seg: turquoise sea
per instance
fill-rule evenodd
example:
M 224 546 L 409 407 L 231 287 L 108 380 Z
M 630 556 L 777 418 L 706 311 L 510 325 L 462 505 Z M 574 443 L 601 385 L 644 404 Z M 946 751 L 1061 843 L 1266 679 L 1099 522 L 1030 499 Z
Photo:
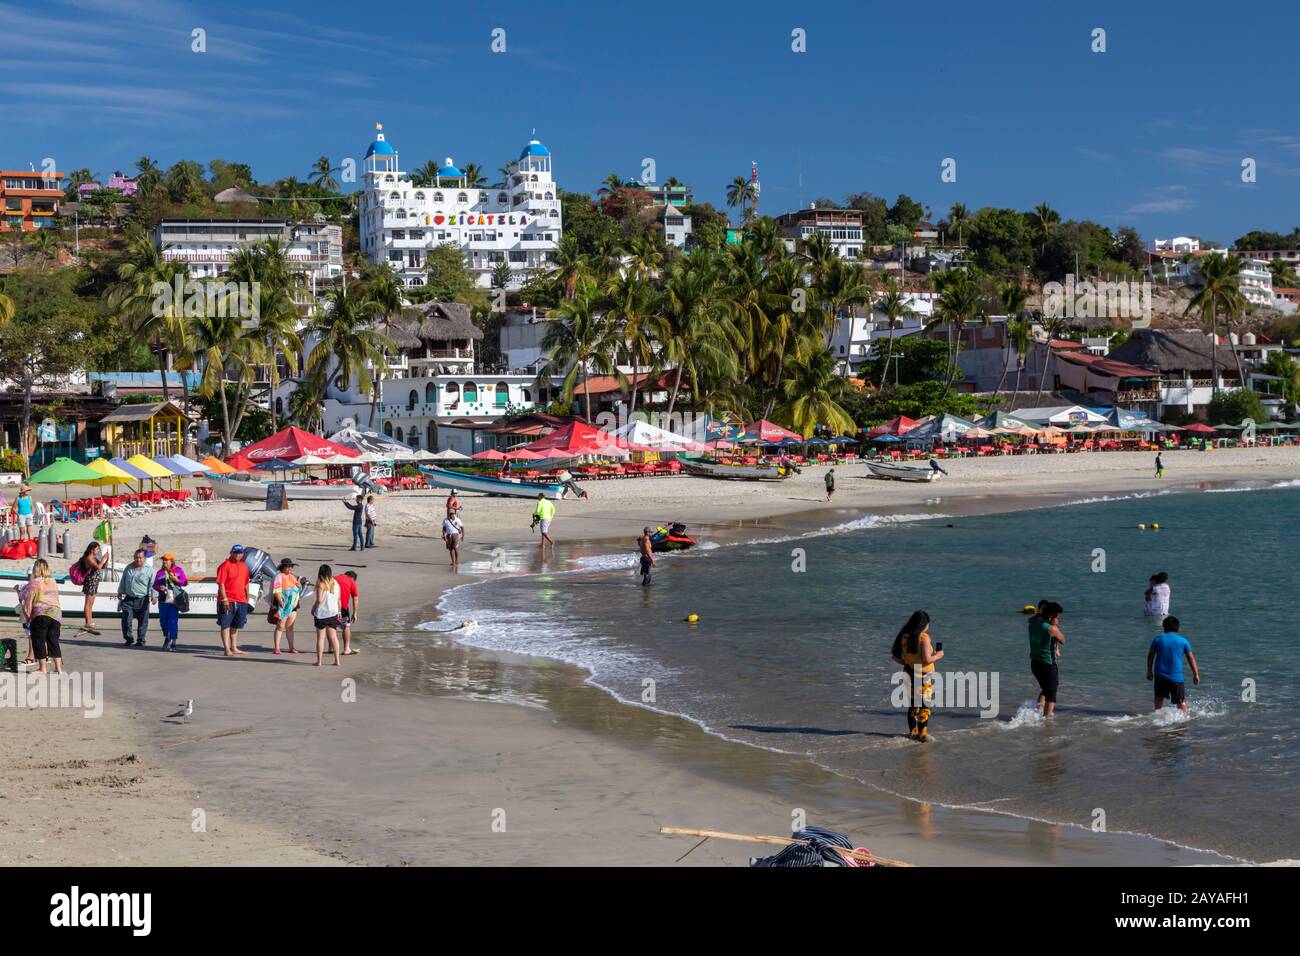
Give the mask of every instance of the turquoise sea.
M 1300 592 L 1300 481 L 1268 489 L 1171 493 L 964 517 L 944 515 L 942 500 L 923 514 L 865 517 L 813 532 L 699 549 L 661 561 L 652 589 L 641 589 L 629 553 L 590 558 L 574 571 L 496 576 L 444 596 L 443 621 L 474 620 L 462 639 L 481 647 L 560 659 L 588 669 L 592 682 L 627 701 L 689 718 L 714 733 L 745 744 L 805 755 L 827 769 L 907 798 L 1069 824 L 1142 834 L 1251 861 L 1300 857 L 1300 642 L 1293 601 Z M 917 607 L 930 612 L 932 636 L 946 649 L 942 672 L 975 672 L 998 694 L 986 717 L 972 706 L 936 709 L 930 745 L 907 741 L 904 713 L 892 706 L 889 650 L 895 632 Z M 1188 687 L 1191 714 L 1154 712 L 1144 659 L 1157 627 L 1143 615 L 1143 587 L 1156 570 L 1171 575 L 1172 607 L 1201 664 L 1203 683 Z M 1022 605 L 1054 598 L 1066 607 L 1058 716 L 1046 722 L 1036 714 Z

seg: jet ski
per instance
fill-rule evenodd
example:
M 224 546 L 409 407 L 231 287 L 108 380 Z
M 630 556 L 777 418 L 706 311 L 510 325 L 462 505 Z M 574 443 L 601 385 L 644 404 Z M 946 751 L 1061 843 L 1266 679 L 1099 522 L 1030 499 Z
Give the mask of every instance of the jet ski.
M 677 521 L 667 526 L 659 526 L 651 536 L 652 551 L 659 553 L 689 549 L 695 545 L 695 540 L 686 534 L 686 525 Z

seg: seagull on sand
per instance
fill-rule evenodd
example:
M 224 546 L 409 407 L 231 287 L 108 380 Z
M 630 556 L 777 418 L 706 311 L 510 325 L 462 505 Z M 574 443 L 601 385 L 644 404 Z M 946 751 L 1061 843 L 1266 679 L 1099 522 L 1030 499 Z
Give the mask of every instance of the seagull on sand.
M 181 709 L 173 713 L 165 716 L 167 718 L 181 718 L 187 721 L 193 712 L 194 699 L 188 699 Z

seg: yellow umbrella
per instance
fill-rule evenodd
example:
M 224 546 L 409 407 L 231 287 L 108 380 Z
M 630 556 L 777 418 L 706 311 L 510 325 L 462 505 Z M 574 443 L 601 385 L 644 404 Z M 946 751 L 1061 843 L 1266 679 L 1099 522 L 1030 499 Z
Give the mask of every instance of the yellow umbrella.
M 172 472 L 142 454 L 138 454 L 127 459 L 127 463 L 144 472 L 151 477 L 158 478 L 170 478 L 174 477 Z
M 115 486 L 122 483 L 126 483 L 135 480 L 132 476 L 105 459 L 94 459 L 87 463 L 87 467 L 105 476 L 98 481 L 94 482 L 97 486 L 111 485 Z

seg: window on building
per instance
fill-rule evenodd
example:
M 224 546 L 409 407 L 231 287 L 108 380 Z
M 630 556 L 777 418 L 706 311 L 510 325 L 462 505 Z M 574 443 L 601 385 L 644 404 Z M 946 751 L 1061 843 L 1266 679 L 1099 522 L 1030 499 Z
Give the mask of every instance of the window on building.
M 508 200 L 506 193 L 503 192 L 498 194 L 497 200 L 498 204 L 505 204 Z
M 400 200 L 400 194 L 396 191 L 390 192 L 389 199 L 392 200 Z
M 425 194 L 421 191 L 417 191 L 414 198 L 418 201 L 425 201 Z
M 502 381 L 497 383 L 495 387 L 494 403 L 496 408 L 505 408 L 509 403 L 509 388 L 508 384 Z
M 444 201 L 444 197 L 443 193 L 439 192 L 435 192 L 433 196 L 433 201 L 437 203 L 441 203 Z
M 476 384 L 472 382 L 467 382 L 464 387 L 463 392 L 464 401 L 468 404 L 476 403 L 478 400 L 478 392 Z
M 432 381 L 426 385 L 425 392 L 425 401 L 429 404 L 433 404 L 437 402 L 436 386 Z
M 457 202 L 461 204 L 466 204 L 469 202 L 467 193 L 462 192 L 457 195 Z
M 459 384 L 452 382 L 446 385 L 445 390 L 446 402 L 449 407 L 455 407 L 460 399 L 460 393 Z
M 408 399 L 408 404 L 407 406 L 408 410 L 414 410 L 418 401 L 418 392 L 413 389 L 409 392 Z
M 392 437 L 393 433 L 392 426 L 391 422 L 385 421 L 383 425 L 383 431 L 384 435 L 388 437 Z

